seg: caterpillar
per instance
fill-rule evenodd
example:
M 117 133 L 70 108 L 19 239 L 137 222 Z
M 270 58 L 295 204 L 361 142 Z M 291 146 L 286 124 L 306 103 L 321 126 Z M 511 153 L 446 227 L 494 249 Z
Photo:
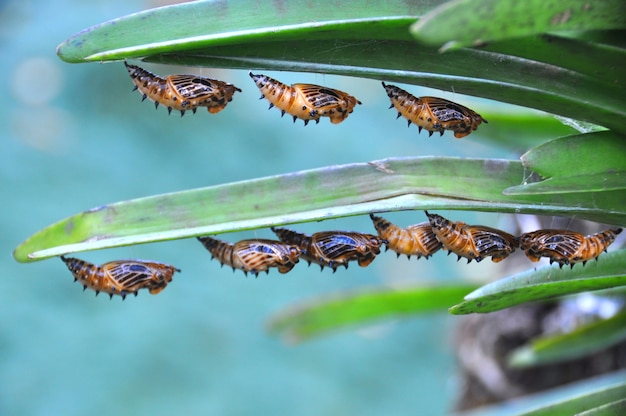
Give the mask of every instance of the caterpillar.
M 312 84 L 294 84 L 290 86 L 264 75 L 256 75 L 249 71 L 250 76 L 262 93 L 261 99 L 265 98 L 270 102 L 269 109 L 275 106 L 281 110 L 281 117 L 287 113 L 293 116 L 294 123 L 298 118 L 303 120 L 305 126 L 312 120 L 319 124 L 320 117 L 329 117 L 331 123 L 336 124 L 340 123 L 347 118 L 357 104 L 362 104 L 356 98 L 342 91 Z
M 386 250 L 390 249 L 396 252 L 398 258 L 401 254 L 405 254 L 409 260 L 412 255 L 416 255 L 418 259 L 424 257 L 427 259 L 439 250 L 442 246 L 433 231 L 429 222 L 412 225 L 406 228 L 401 228 L 395 225 L 383 218 L 370 214 L 372 220 L 380 238 L 386 241 Z
M 622 228 L 610 229 L 591 235 L 585 236 L 576 232 L 564 230 L 556 230 L 544 229 L 522 234 L 518 238 L 520 247 L 531 261 L 535 262 L 539 261 L 541 257 L 546 257 L 550 259 L 550 264 L 556 261 L 561 269 L 563 265 L 570 265 L 571 269 L 575 264 L 581 262 L 584 266 L 586 262 L 593 259 L 597 259 L 600 254 L 607 251 L 608 246 L 612 244 L 615 240 L 617 235 L 621 233 Z
M 431 214 L 425 211 L 434 232 L 438 239 L 442 244 L 444 249 L 448 251 L 448 255 L 452 252 L 458 255 L 457 262 L 462 257 L 468 259 L 467 264 L 474 260 L 480 262 L 485 258 L 491 256 L 492 261 L 498 263 L 510 255 L 518 245 L 518 240 L 512 235 L 497 229 L 478 225 L 468 225 L 462 222 L 452 222 L 439 215 Z
M 122 260 L 105 263 L 99 266 L 79 259 L 60 256 L 76 280 L 82 284 L 84 290 L 88 288 L 96 291 L 96 296 L 101 292 L 108 293 L 111 299 L 114 295 L 119 295 L 124 299 L 129 294 L 137 295 L 139 289 L 148 289 L 151 294 L 156 294 L 163 290 L 172 279 L 175 272 L 181 272 L 176 267 L 162 263 L 140 260 Z
M 165 106 L 170 114 L 173 109 L 180 111 L 182 117 L 188 109 L 195 114 L 198 107 L 207 107 L 209 113 L 215 114 L 223 110 L 232 99 L 235 92 L 242 92 L 239 88 L 229 83 L 214 79 L 193 75 L 170 75 L 162 78 L 137 66 L 125 63 L 126 67 L 135 86 L 133 90 L 138 90 L 143 95 L 142 101 L 148 98 L 154 102 L 157 109 L 160 103 Z
M 322 271 L 325 265 L 334 271 L 342 264 L 347 270 L 349 261 L 356 260 L 359 266 L 364 267 L 368 266 L 380 252 L 380 246 L 386 242 L 377 236 L 355 232 L 336 231 L 318 232 L 310 236 L 287 229 L 271 227 L 273 231 L 281 241 L 298 246 L 301 250 L 301 258 L 305 259 L 309 264 L 314 263 L 319 264 Z
M 283 243 L 278 241 L 263 239 L 256 239 L 242 240 L 234 244 L 229 243 L 206 236 L 197 238 L 211 254 L 213 258 L 217 259 L 222 265 L 226 264 L 234 269 L 239 269 L 243 271 L 246 276 L 249 272 L 256 276 L 260 273 L 264 271 L 269 274 L 269 268 L 276 267 L 280 273 L 287 273 L 299 262 L 299 258 L 301 251 L 297 246 Z
M 456 138 L 460 139 L 472 133 L 482 122 L 489 123 L 481 115 L 470 109 L 461 105 L 445 99 L 434 97 L 415 97 L 406 91 L 395 86 L 382 83 L 391 102 L 390 109 L 395 107 L 398 112 L 397 119 L 401 116 L 407 119 L 409 127 L 413 123 L 417 125 L 419 133 L 423 128 L 429 132 L 429 138 L 437 130 L 442 137 L 445 130 L 452 130 Z

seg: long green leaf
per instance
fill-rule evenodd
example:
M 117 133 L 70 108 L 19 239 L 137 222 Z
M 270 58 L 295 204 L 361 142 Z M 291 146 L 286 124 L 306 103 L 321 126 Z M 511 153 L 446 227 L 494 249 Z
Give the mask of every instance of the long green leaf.
M 480 47 L 480 50 L 515 56 L 544 63 L 579 73 L 603 81 L 609 85 L 617 85 L 621 83 L 624 75 L 624 68 L 620 66 L 615 66 L 614 63 L 626 59 L 626 48 L 618 47 L 595 42 L 591 40 L 592 34 L 576 39 L 560 36 L 546 34 L 539 36 L 530 36 L 519 39 L 501 40 Z
M 610 318 L 582 326 L 569 333 L 543 337 L 534 340 L 528 345 L 515 349 L 509 356 L 507 360 L 511 366 L 521 368 L 570 360 L 590 354 L 604 348 L 607 348 L 626 339 L 626 312 L 622 312 Z
M 526 59 L 517 58 L 515 46 L 505 45 L 506 53 L 464 49 L 445 54 L 438 53 L 435 48 L 424 47 L 415 43 L 408 34 L 409 23 L 434 6 L 432 2 L 419 2 L 409 5 L 403 2 L 373 3 L 362 0 L 332 7 L 314 6 L 307 2 L 286 2 L 285 10 L 276 11 L 273 6 L 264 8 L 254 1 L 237 2 L 234 7 L 222 8 L 220 3 L 195 2 L 162 8 L 131 15 L 87 29 L 71 37 L 59 46 L 58 55 L 69 62 L 101 61 L 140 58 L 155 62 L 216 67 L 274 69 L 339 74 L 411 83 L 461 93 L 479 96 L 539 109 L 552 113 L 605 126 L 626 134 L 626 126 L 621 122 L 626 116 L 626 103 L 620 98 L 626 94 L 623 62 L 625 51 L 618 48 L 606 49 L 603 60 L 603 68 L 594 77 L 588 65 L 580 66 L 580 54 L 560 52 L 560 46 L 545 42 L 536 43 L 535 38 L 522 39 L 515 43 Z M 601 48 L 595 48 L 587 42 L 572 39 L 568 45 L 572 51 L 577 43 L 594 56 L 602 54 Z M 556 56 L 563 62 L 545 63 L 541 60 Z M 463 17 L 474 21 L 478 18 L 470 14 Z M 528 51 L 536 51 L 536 61 Z
M 38 232 L 15 249 L 14 256 L 18 261 L 28 262 L 73 252 L 266 227 L 276 225 L 403 209 L 450 209 L 567 215 L 605 222 L 625 223 L 626 215 L 622 202 L 623 192 L 596 192 L 591 200 L 585 194 L 523 195 L 504 196 L 502 190 L 523 181 L 525 171 L 519 162 L 502 160 L 424 157 L 420 158 L 395 158 L 366 163 L 342 165 L 132 200 L 101 206 L 65 219 Z
M 520 416 L 564 416 L 577 415 L 585 409 L 593 409 L 622 398 L 626 389 L 626 371 L 622 370 L 609 373 L 538 392 L 511 399 L 491 405 L 483 406 L 472 410 L 454 413 L 455 416 L 509 416 L 513 415 Z
M 367 323 L 384 318 L 394 317 L 439 311 L 445 311 L 450 304 L 459 300 L 473 287 L 469 286 L 440 286 L 427 288 L 423 287 L 407 289 L 386 289 L 370 290 L 324 297 L 305 303 L 299 303 L 293 308 L 280 313 L 272 318 L 268 325 L 269 330 L 284 337 L 291 342 L 299 342 L 326 334 L 348 326 Z
M 505 195 L 533 195 L 563 193 L 582 192 L 617 191 L 624 192 L 626 189 L 626 172 L 618 172 L 591 174 L 562 177 L 563 178 L 552 178 L 539 182 L 529 183 L 508 188 L 503 191 Z M 626 193 L 623 198 L 626 199 Z
M 553 404 L 549 405 L 527 412 L 521 414 L 518 416 L 541 416 L 570 415 L 580 414 L 584 410 L 593 409 L 613 402 L 622 400 L 626 395 L 626 383 L 619 383 L 613 386 L 593 391 L 563 400 Z M 596 413 L 604 415 L 612 415 L 616 413 Z
M 622 132 L 626 130 L 619 120 L 626 116 L 626 104 L 619 98 L 620 92 L 626 93 L 626 88 L 620 83 L 609 85 L 602 79 L 594 78 L 555 66 L 493 52 L 465 49 L 442 55 L 433 49 L 419 46 L 410 41 L 340 40 L 329 41 L 301 41 L 209 47 L 189 53 L 175 51 L 165 54 L 148 56 L 147 61 L 172 64 L 246 69 L 259 68 L 336 74 L 415 84 L 452 92 L 478 96 L 538 109 L 571 118 L 591 122 Z
M 475 45 L 496 40 L 524 37 L 528 35 L 559 31 L 606 29 L 626 29 L 626 22 L 624 4 L 622 0 L 607 0 L 591 3 L 585 0 L 456 0 L 447 3 L 430 12 L 411 28 L 412 32 L 419 41 L 447 49 Z
M 623 249 L 601 255 L 598 260 L 588 263 L 584 266 L 579 264 L 574 266 L 571 270 L 567 268 L 561 269 L 553 265 L 536 270 L 532 270 L 490 283 L 471 293 L 465 297 L 465 301 L 449 309 L 451 314 L 487 313 L 511 307 L 522 303 L 550 299 L 566 295 L 621 286 L 626 286 L 626 250 Z
M 84 62 L 146 56 L 176 51 L 195 50 L 209 46 L 220 46 L 247 43 L 299 41 L 306 39 L 315 41 L 343 39 L 369 39 L 374 40 L 411 39 L 408 28 L 416 19 L 443 1 L 439 0 L 420 1 L 409 4 L 400 0 L 377 2 L 362 0 L 335 3 L 330 7 L 323 3 L 293 0 L 281 2 L 238 1 L 226 4 L 218 1 L 201 1 L 179 4 L 148 10 L 112 20 L 79 32 L 58 46 L 57 51 L 60 58 L 68 62 Z
M 603 404 L 594 408 L 589 409 L 583 412 L 579 412 L 577 416 L 623 416 L 626 412 L 626 398 L 617 400 Z

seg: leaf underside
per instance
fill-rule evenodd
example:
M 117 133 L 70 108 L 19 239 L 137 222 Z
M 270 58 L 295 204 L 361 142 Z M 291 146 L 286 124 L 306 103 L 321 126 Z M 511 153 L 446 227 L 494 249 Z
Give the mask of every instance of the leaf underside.
M 619 224 L 626 222 L 626 214 L 622 210 L 623 193 L 618 191 L 595 192 L 593 199 L 586 198 L 584 193 L 558 193 L 547 195 L 504 195 L 503 190 L 522 182 L 526 174 L 520 162 L 504 160 L 420 157 L 414 158 L 393 158 L 373 162 L 336 166 L 120 202 L 95 208 L 65 219 L 38 232 L 15 249 L 14 256 L 18 261 L 28 262 L 73 252 L 267 227 L 271 226 L 387 211 L 414 209 L 450 209 L 564 215 Z
M 545 300 L 567 295 L 589 291 L 626 286 L 626 249 L 601 254 L 596 261 L 590 261 L 585 265 L 577 264 L 572 268 L 560 268 L 555 264 L 535 270 L 531 270 L 503 279 L 490 283 L 467 295 L 464 302 L 450 308 L 450 314 L 486 313 L 500 310 L 527 302 Z
M 127 16 L 89 28 L 69 38 L 58 47 L 57 54 L 68 62 L 112 61 L 126 59 L 140 59 L 160 63 L 244 69 L 267 69 L 337 74 L 416 84 L 458 93 L 478 96 L 539 109 L 555 114 L 604 126 L 626 134 L 626 128 L 621 121 L 626 117 L 624 74 L 625 49 L 557 35 L 541 35 L 548 28 L 538 25 L 514 35 L 522 37 L 510 43 L 511 16 L 526 21 L 549 22 L 560 9 L 567 9 L 568 2 L 559 1 L 556 9 L 537 1 L 528 6 L 518 6 L 526 2 L 496 2 L 499 7 L 492 7 L 492 1 L 483 0 L 468 7 L 494 11 L 489 27 L 498 28 L 491 43 L 482 48 L 464 48 L 441 54 L 436 47 L 416 43 L 410 31 L 411 25 L 442 2 L 436 1 L 409 3 L 396 1 L 378 4 L 359 0 L 327 7 L 303 1 L 291 1 L 268 9 L 255 2 L 238 2 L 225 8 L 220 2 L 195 2 L 155 9 Z M 575 12 L 569 20 L 571 26 L 559 24 L 562 29 L 595 29 L 602 24 L 611 28 L 626 28 L 626 22 L 614 13 L 602 14 L 602 10 L 620 10 L 619 0 L 611 0 L 584 12 L 583 19 Z M 479 13 L 462 13 L 454 18 L 428 18 L 427 24 L 454 39 L 459 30 L 475 25 L 486 26 Z M 528 19 L 526 14 L 510 15 L 510 8 L 529 7 L 536 19 Z M 581 54 L 600 59 L 592 66 L 580 58 Z M 571 8 L 584 7 L 579 0 L 570 0 Z M 424 31 L 417 22 L 412 33 L 417 36 Z
M 282 336 L 292 342 L 299 342 L 350 326 L 367 323 L 385 318 L 445 311 L 447 306 L 463 297 L 472 288 L 470 286 L 430 287 L 395 289 L 361 290 L 355 293 L 344 293 L 332 296 L 325 296 L 283 311 L 270 319 L 268 327 L 271 332 Z

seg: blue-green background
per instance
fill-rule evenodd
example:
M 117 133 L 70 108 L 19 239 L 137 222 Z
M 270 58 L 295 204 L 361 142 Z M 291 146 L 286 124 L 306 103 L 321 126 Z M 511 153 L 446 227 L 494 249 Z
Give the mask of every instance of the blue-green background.
M 502 275 L 504 266 L 487 262 L 467 266 L 441 254 L 429 261 L 397 260 L 391 252 L 381 255 L 367 270 L 355 266 L 334 274 L 300 263 L 291 273 L 263 275 L 255 279 L 219 266 L 194 239 L 76 254 L 94 264 L 122 258 L 143 258 L 175 264 L 183 270 L 163 292 L 153 297 L 146 292 L 125 301 L 82 291 L 59 259 L 19 265 L 10 255 L 14 247 L 34 232 L 65 217 L 99 205 L 132 198 L 336 164 L 368 161 L 392 156 L 425 155 L 511 157 L 480 137 L 487 124 L 464 140 L 455 140 L 451 133 L 430 137 L 395 117 L 380 82 L 314 74 L 262 72 L 286 82 L 320 83 L 347 91 L 363 102 L 343 124 L 331 125 L 327 119 L 307 127 L 268 109 L 246 72 L 144 65 L 160 75 L 188 71 L 229 81 L 243 89 L 221 114 L 209 115 L 204 109 L 181 118 L 140 99 L 121 63 L 71 65 L 56 58 L 55 47 L 67 37 L 93 24 L 157 5 L 148 1 L 11 0 L 0 2 L 0 89 L 3 99 L 0 122 L 0 415 L 275 414 L 311 415 L 328 414 L 440 414 L 449 409 L 456 390 L 451 342 L 454 319 L 443 313 L 356 329 L 296 346 L 286 344 L 265 332 L 266 318 L 297 301 L 350 288 L 427 283 Z M 374 232 L 368 217 L 293 226 L 303 231 L 346 229 Z M 487 116 L 497 105 L 447 92 L 404 86 L 416 95 L 437 95 L 462 102 Z M 506 216 L 442 212 L 458 220 L 477 220 L 492 226 L 502 225 Z M 387 214 L 389 219 L 402 225 L 425 221 L 423 212 Z M 219 236 L 230 241 L 255 236 L 272 238 L 270 230 Z

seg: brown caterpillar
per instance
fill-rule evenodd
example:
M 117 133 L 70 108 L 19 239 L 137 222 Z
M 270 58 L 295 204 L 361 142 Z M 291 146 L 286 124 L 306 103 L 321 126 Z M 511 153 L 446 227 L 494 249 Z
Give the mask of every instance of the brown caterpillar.
M 262 93 L 261 99 L 265 98 L 270 102 L 269 109 L 275 106 L 281 110 L 281 118 L 286 113 L 292 115 L 294 123 L 299 118 L 303 120 L 306 126 L 311 119 L 319 122 L 320 117 L 329 117 L 332 124 L 342 123 L 353 110 L 356 104 L 362 104 L 356 98 L 342 91 L 312 84 L 294 84 L 290 86 L 264 75 L 256 75 L 249 71 L 250 76 Z
M 407 119 L 409 127 L 414 122 L 417 126 L 420 133 L 423 128 L 429 132 L 429 137 L 437 130 L 442 137 L 445 130 L 452 130 L 456 138 L 462 138 L 468 135 L 478 127 L 482 122 L 488 123 L 481 115 L 466 107 L 445 99 L 434 97 L 415 97 L 406 91 L 395 86 L 382 83 L 391 102 L 390 108 L 394 108 L 398 111 L 397 118 L 401 116 Z
M 440 249 L 442 246 L 433 231 L 429 222 L 412 225 L 406 228 L 401 228 L 395 225 L 383 218 L 370 214 L 372 220 L 380 238 L 386 241 L 386 250 L 389 249 L 395 251 L 398 257 L 402 254 L 406 255 L 409 260 L 412 255 L 416 255 L 419 260 L 422 256 L 427 259 Z
M 163 290 L 172 279 L 174 273 L 181 271 L 172 265 L 156 262 L 140 260 L 122 260 L 109 262 L 99 266 L 79 259 L 61 256 L 61 259 L 72 273 L 76 281 L 80 281 L 85 289 L 89 288 L 96 292 L 96 296 L 101 292 L 108 293 L 111 299 L 114 295 L 119 295 L 124 299 L 129 294 L 137 295 L 139 289 L 148 289 L 151 294 L 156 294 Z
M 380 252 L 380 247 L 385 241 L 373 235 L 354 232 L 336 231 L 331 231 L 315 233 L 311 236 L 293 231 L 288 229 L 271 227 L 273 231 L 281 241 L 298 246 L 301 250 L 301 257 L 306 260 L 309 264 L 314 263 L 320 265 L 322 271 L 325 265 L 335 272 L 338 266 L 344 265 L 347 270 L 349 261 L 356 260 L 361 267 L 367 267 Z
M 143 96 L 142 101 L 148 98 L 154 102 L 157 109 L 160 103 L 167 107 L 168 113 L 171 113 L 172 109 L 179 110 L 182 117 L 188 109 L 195 114 L 198 107 L 207 107 L 209 113 L 215 114 L 223 110 L 232 99 L 234 93 L 242 90 L 231 84 L 210 78 L 193 75 L 170 75 L 162 78 L 137 66 L 125 63 L 126 67 L 135 86 L 133 90 L 139 90 Z
M 462 222 L 452 222 L 439 215 L 431 214 L 425 211 L 434 232 L 438 239 L 442 244 L 444 249 L 455 253 L 458 257 L 457 262 L 462 257 L 468 259 L 468 264 L 473 259 L 479 262 L 485 258 L 491 256 L 493 262 L 500 262 L 511 254 L 518 245 L 518 241 L 514 236 L 500 230 L 488 227 L 477 225 L 468 225 Z
M 222 265 L 226 264 L 234 269 L 241 269 L 246 275 L 250 272 L 257 277 L 259 273 L 264 271 L 269 274 L 269 267 L 276 267 L 280 273 L 288 273 L 299 261 L 300 249 L 294 245 L 285 244 L 281 242 L 267 239 L 258 239 L 242 240 L 234 244 L 229 243 L 206 236 L 197 238 L 211 254 L 213 258 L 217 259 Z
M 518 239 L 521 248 L 529 259 L 534 262 L 539 261 L 541 257 L 546 257 L 550 259 L 550 263 L 557 262 L 562 269 L 562 265 L 570 265 L 572 269 L 575 264 L 581 262 L 584 266 L 587 261 L 598 258 L 601 253 L 607 251 L 608 246 L 612 244 L 615 240 L 617 235 L 621 233 L 622 228 L 617 228 L 586 236 L 576 232 L 564 230 L 556 230 L 544 229 L 522 234 Z

